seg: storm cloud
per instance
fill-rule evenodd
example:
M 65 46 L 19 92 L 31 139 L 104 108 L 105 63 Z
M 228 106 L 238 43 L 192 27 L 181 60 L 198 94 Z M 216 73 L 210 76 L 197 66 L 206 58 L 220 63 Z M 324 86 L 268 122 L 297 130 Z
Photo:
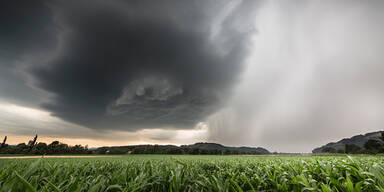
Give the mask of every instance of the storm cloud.
M 56 31 L 56 48 L 48 52 L 44 59 L 28 58 L 24 61 L 26 72 L 33 81 L 33 87 L 51 94 L 50 100 L 43 103 L 42 107 L 61 119 L 94 129 L 136 130 L 146 128 L 191 128 L 222 107 L 228 97 L 229 92 L 241 74 L 248 51 L 249 38 L 254 31 L 251 21 L 256 5 L 255 1 L 168 1 L 50 1 L 44 3 L 50 8 Z
M 50 50 L 55 48 L 57 41 L 56 35 L 57 29 L 51 16 L 52 14 L 51 9 L 42 1 L 15 1 L 7 0 L 0 2 L 0 24 L 1 28 L 0 33 L 0 98 L 24 105 L 37 107 L 38 103 L 43 102 L 44 97 L 30 87 L 26 85 L 25 80 L 18 69 L 20 62 L 26 57 L 38 57 Z

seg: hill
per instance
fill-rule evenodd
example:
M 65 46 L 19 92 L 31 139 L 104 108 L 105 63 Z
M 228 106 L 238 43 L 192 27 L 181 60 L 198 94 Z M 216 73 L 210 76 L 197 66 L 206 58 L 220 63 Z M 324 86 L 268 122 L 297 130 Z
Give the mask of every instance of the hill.
M 259 147 L 234 147 L 224 146 L 220 144 L 215 143 L 211 143 L 200 142 L 190 145 L 183 145 L 180 147 L 190 148 L 194 148 L 212 150 L 221 150 L 223 151 L 228 150 L 232 151 L 236 150 L 242 152 L 248 153 L 263 154 L 267 154 L 271 153 L 267 150 L 263 148 Z
M 264 148 L 258 147 L 232 147 L 226 146 L 216 143 L 206 143 L 200 142 L 195 144 L 178 146 L 172 145 L 138 145 L 122 146 L 102 147 L 98 148 L 93 152 L 101 154 L 121 154 L 125 153 L 146 154 L 269 154 L 270 152 Z
M 325 152 L 324 149 L 328 148 L 332 148 L 336 150 L 345 150 L 345 145 L 348 144 L 353 144 L 363 148 L 365 143 L 370 139 L 373 139 L 378 141 L 381 143 L 382 143 L 381 139 L 380 139 L 382 131 L 376 131 L 378 132 L 374 132 L 368 133 L 364 135 L 357 135 L 350 138 L 345 138 L 336 142 L 332 142 L 322 146 L 314 149 L 312 152 L 315 153 L 320 153 Z

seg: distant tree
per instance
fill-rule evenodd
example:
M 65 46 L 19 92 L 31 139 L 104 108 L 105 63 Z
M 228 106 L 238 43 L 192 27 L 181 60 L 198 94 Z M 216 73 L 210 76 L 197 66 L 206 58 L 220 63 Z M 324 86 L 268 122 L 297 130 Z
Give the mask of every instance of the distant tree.
M 210 150 L 210 154 L 214 155 L 218 155 L 221 154 L 221 151 L 217 149 L 212 149 L 214 150 Z
M 47 153 L 50 154 L 55 154 L 59 152 L 58 147 L 60 143 L 59 141 L 54 141 L 48 145 L 48 149 Z
M 381 146 L 380 142 L 377 140 L 373 139 L 369 139 L 366 143 L 365 141 L 364 148 L 365 148 L 373 152 L 373 151 L 377 151 Z
M 15 147 L 14 154 L 24 154 L 28 152 L 29 148 L 29 146 L 24 143 L 20 143 Z
M 322 152 L 325 153 L 335 153 L 338 151 L 334 148 L 330 147 L 324 147 L 326 148 L 322 149 Z
M 43 155 L 48 153 L 48 147 L 46 143 L 40 142 L 37 144 L 36 144 L 32 150 L 33 155 L 34 154 L 38 154 Z
M 98 149 L 94 152 L 97 154 L 106 154 L 106 151 L 108 151 L 108 147 L 99 147 L 101 148 L 96 148 Z
M 7 136 L 5 136 L 3 141 L 0 146 L 0 148 L 2 148 L 6 147 L 6 144 Z
M 184 154 L 185 153 L 184 150 L 180 149 L 182 148 L 176 148 L 178 149 L 174 149 L 176 150 L 176 154 Z
M 139 147 L 135 147 L 132 152 L 132 154 L 144 154 L 144 150 L 145 152 L 144 148 Z
M 379 153 L 384 153 L 384 145 L 382 145 L 379 150 Z M 384 141 L 384 131 L 381 132 L 381 137 L 380 138 L 383 143 Z
M 69 146 L 67 144 L 61 143 L 58 145 L 58 149 L 56 154 L 65 154 L 69 153 L 70 149 L 69 151 Z
M 25 143 L 20 143 L 16 145 L 16 147 L 24 149 L 28 147 Z
M 153 146 L 153 150 L 155 154 L 161 154 L 162 153 L 160 149 L 159 150 L 159 146 L 160 145 L 156 144 Z
M 190 155 L 191 154 L 196 155 L 200 154 L 200 149 L 198 148 L 192 148 Z
M 107 154 L 126 154 L 128 152 L 127 149 L 116 147 L 111 148 L 109 149 L 109 153 Z
M 200 152 L 200 154 L 207 155 L 205 154 L 209 154 L 209 150 L 207 149 L 201 149 Z
M 335 152 L 338 153 L 342 154 L 346 152 L 345 151 L 344 149 L 339 149 Z
M 360 153 L 362 149 L 360 149 L 362 148 L 354 144 L 346 144 L 345 147 L 345 153 L 350 154 L 355 154 Z
M 28 143 L 28 147 L 29 146 L 32 148 L 36 143 L 38 137 L 37 133 L 34 138 L 32 139 L 34 140 L 30 140 Z
M 28 143 L 29 149 L 28 148 L 28 153 L 30 153 L 34 147 L 36 143 L 38 137 L 37 133 L 34 138 L 32 139 L 34 140 L 30 140 Z
M 380 139 L 384 142 L 384 130 L 383 132 L 382 130 Z
M 228 149 L 225 149 L 224 151 L 224 155 L 230 155 L 231 153 L 232 152 Z

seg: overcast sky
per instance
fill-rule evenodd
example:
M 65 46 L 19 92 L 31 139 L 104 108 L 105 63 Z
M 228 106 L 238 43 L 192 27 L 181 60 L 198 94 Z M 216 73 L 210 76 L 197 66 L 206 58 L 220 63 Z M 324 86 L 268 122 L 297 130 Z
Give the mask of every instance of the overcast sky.
M 10 143 L 26 142 L 33 134 L 38 133 L 43 141 L 48 142 L 56 139 L 71 144 L 88 144 L 92 146 L 137 144 L 141 143 L 186 144 L 202 141 L 214 142 L 236 146 L 261 146 L 271 151 L 288 152 L 309 152 L 315 147 L 350 136 L 384 129 L 384 53 L 384 19 L 384 1 L 327 0 L 323 1 L 299 0 L 277 1 L 256 1 L 252 0 L 234 1 L 185 1 L 175 0 L 153 1 L 96 0 L 72 1 L 24 1 L 6 0 L 0 3 L 0 135 L 8 135 Z

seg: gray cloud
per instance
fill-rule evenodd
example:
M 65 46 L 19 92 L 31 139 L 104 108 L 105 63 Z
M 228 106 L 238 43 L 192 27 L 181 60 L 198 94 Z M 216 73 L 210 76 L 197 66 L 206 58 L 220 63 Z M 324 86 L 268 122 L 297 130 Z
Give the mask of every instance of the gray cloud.
M 43 1 L 39 0 L 33 2 L 27 1 L 17 1 L 6 0 L 1 2 L 0 3 L 0 24 L 2 27 L 0 34 L 0 40 L 1 44 L 0 49 L 0 56 L 3 60 L 8 59 L 12 60 L 21 56 L 19 55 L 29 54 L 31 55 L 40 53 L 47 50 L 55 47 L 56 43 L 56 28 L 53 24 L 52 11 Z M 1 66 L 12 64 L 12 63 L 3 62 Z
M 244 60 L 248 52 L 249 38 L 252 32 L 251 18 L 257 3 L 253 1 L 205 1 L 174 1 L 170 0 L 161 2 L 145 1 L 58 1 L 48 2 L 53 14 L 51 17 L 55 22 L 57 44 L 55 51 L 50 51 L 44 59 L 26 59 L 27 72 L 32 79 L 34 87 L 52 94 L 50 101 L 45 101 L 42 107 L 61 119 L 95 129 L 137 130 L 144 128 L 192 128 L 195 124 L 221 108 L 243 69 Z
M 56 46 L 56 33 L 57 31 L 51 16 L 51 10 L 44 2 L 39 0 L 31 2 L 32 1 L 6 0 L 0 2 L 0 27 L 1 25 L 0 35 L 0 97 L 12 102 L 30 106 L 37 106 L 39 102 L 42 102 L 43 96 L 25 84 L 25 80 L 18 69 L 18 65 L 23 59 L 23 57 L 34 56 L 40 55 L 45 53 Z

